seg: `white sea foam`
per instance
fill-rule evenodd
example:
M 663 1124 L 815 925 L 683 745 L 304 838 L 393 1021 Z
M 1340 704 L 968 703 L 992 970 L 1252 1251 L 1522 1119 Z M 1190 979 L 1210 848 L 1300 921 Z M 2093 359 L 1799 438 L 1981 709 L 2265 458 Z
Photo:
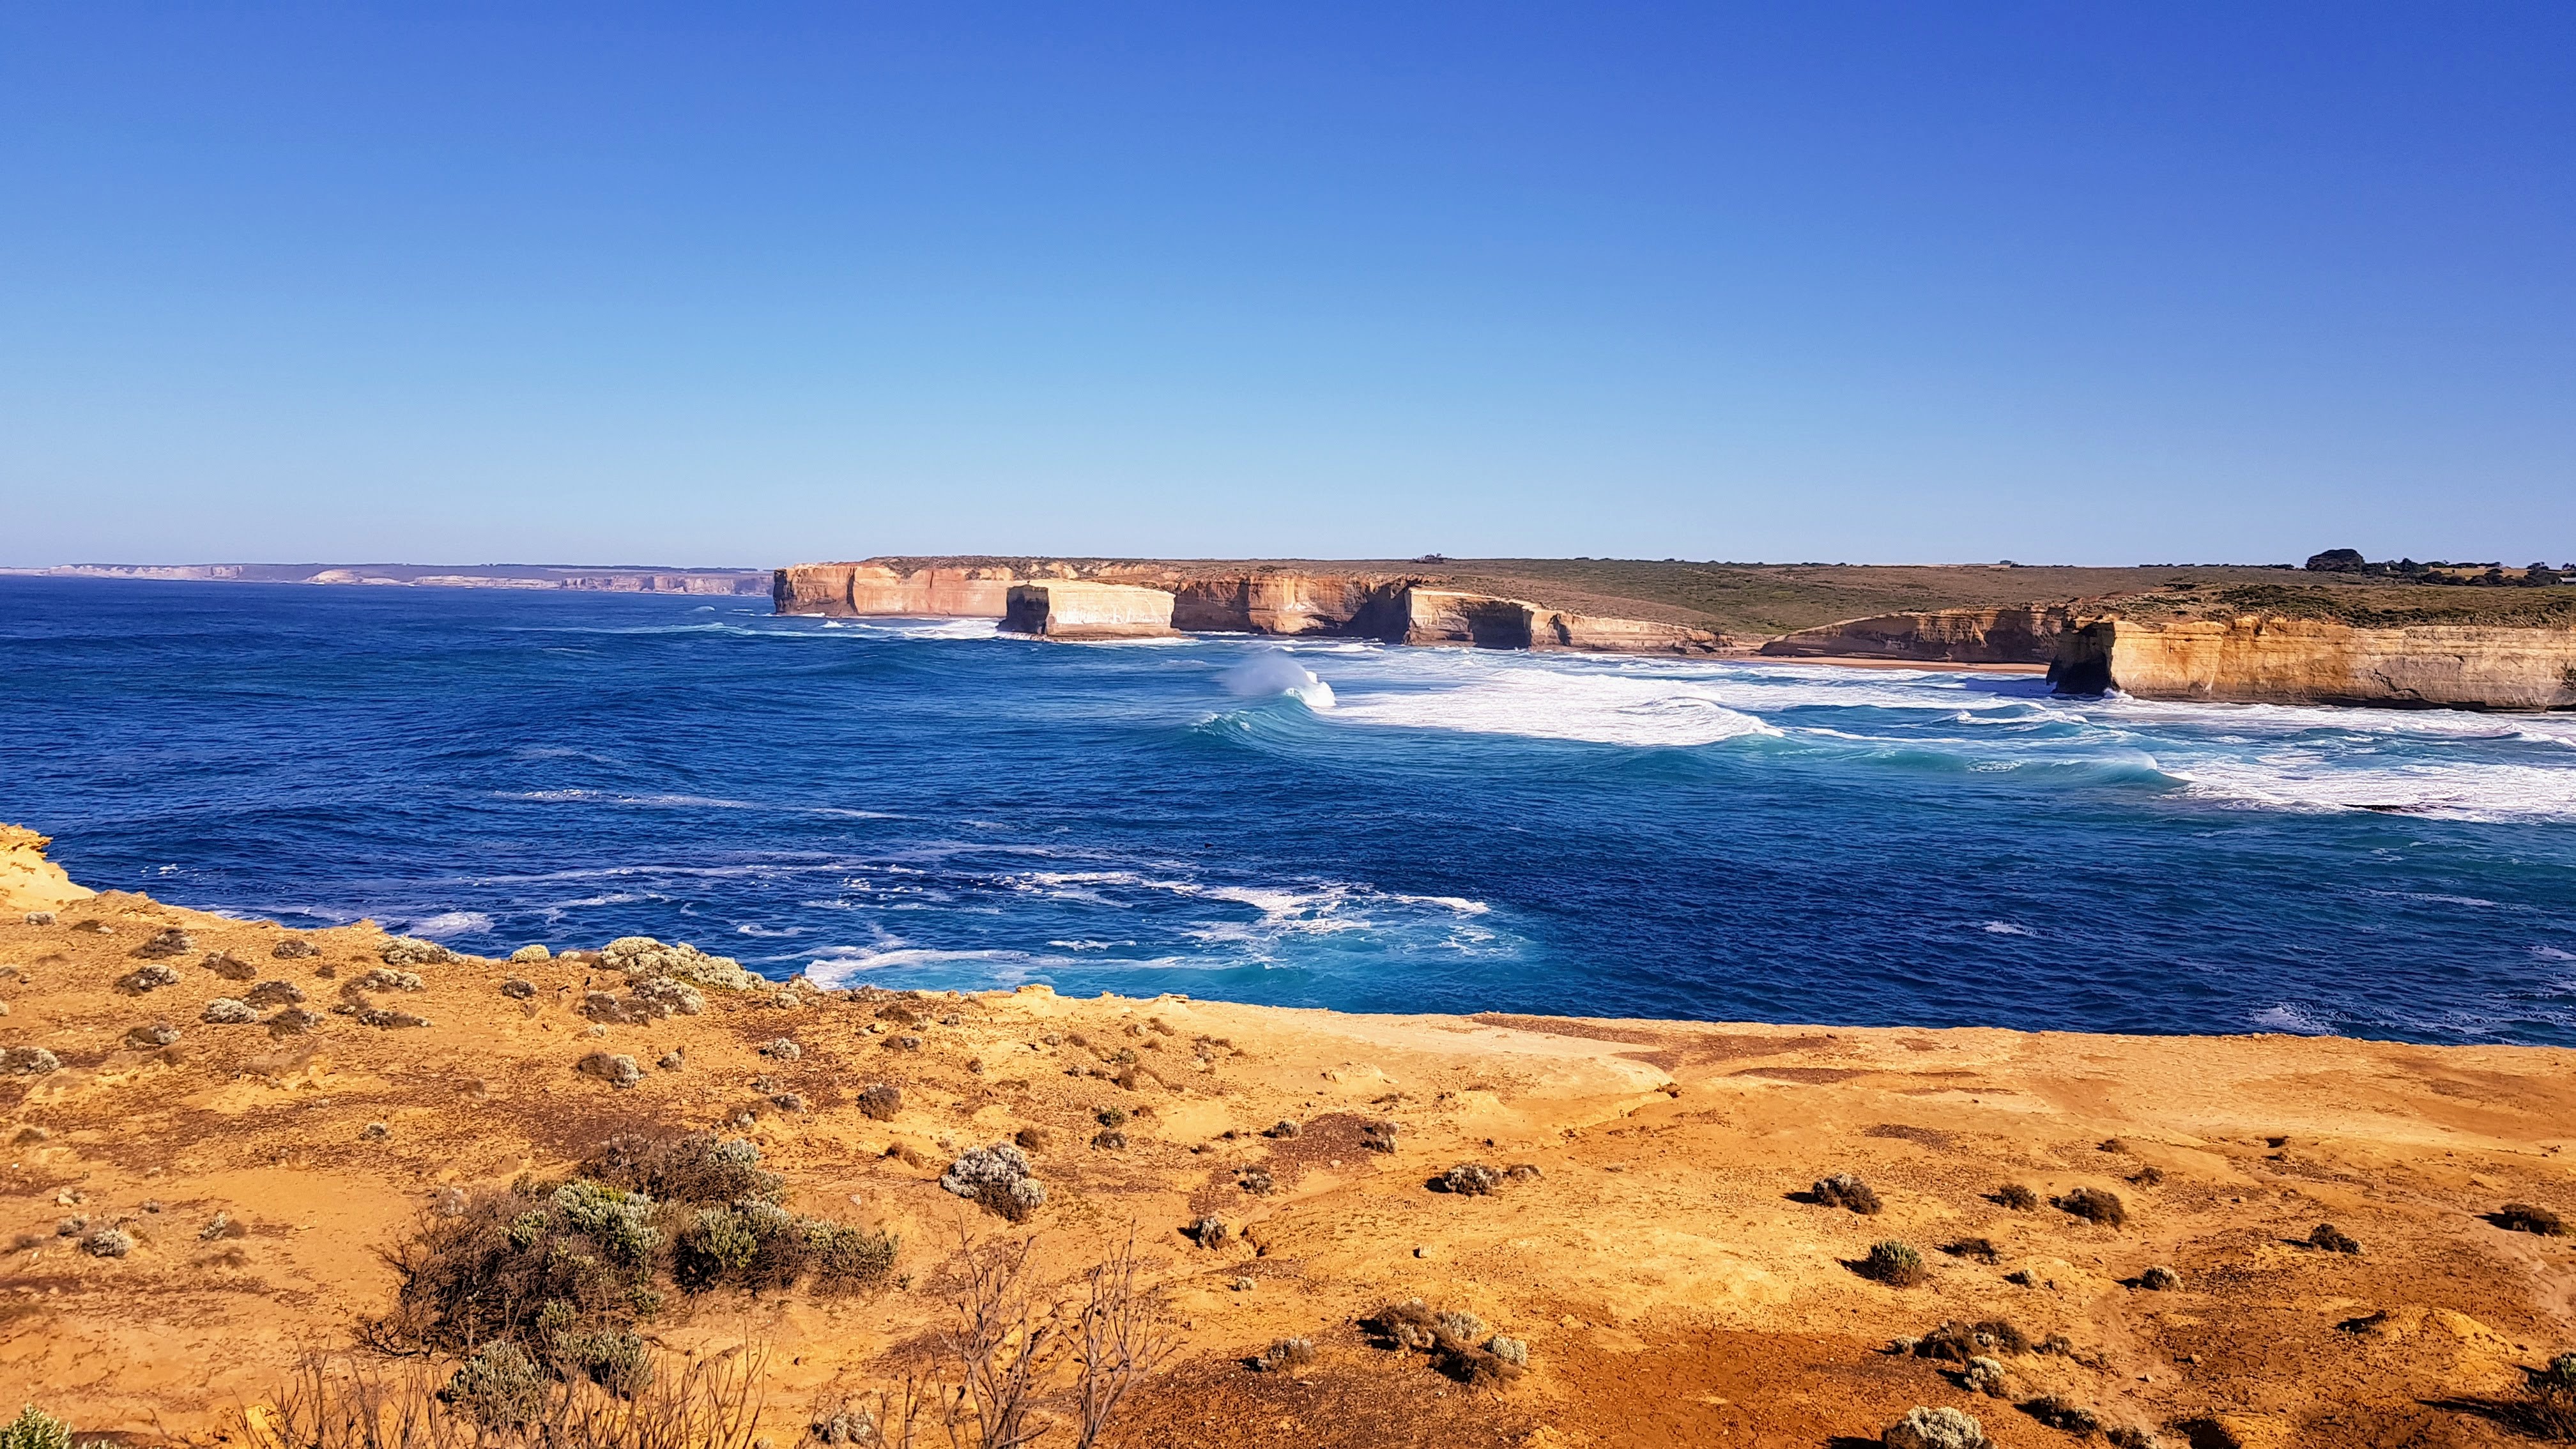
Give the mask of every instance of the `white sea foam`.
M 1696 746 L 1751 735 L 1780 735 L 1779 728 L 1726 705 L 1709 684 L 1668 678 L 1634 677 L 1607 670 L 1565 670 L 1526 666 L 1502 668 L 1456 688 L 1382 691 L 1355 696 L 1345 692 L 1330 717 L 1346 723 L 1640 746 Z
M 2306 1035 L 2323 1035 L 2332 1033 L 2332 1025 L 2322 1017 L 2306 1008 L 2291 1003 L 2283 1003 L 2253 1013 L 2250 1020 L 2257 1030 Z
M 2014 923 L 2002 921 L 1989 921 L 1982 924 L 1982 930 L 1990 934 L 2026 937 L 2035 936 L 2035 932 L 2028 928 Z
M 450 911 L 410 920 L 405 924 L 408 934 L 435 939 L 489 931 L 494 927 L 489 915 L 471 911 Z
M 2241 758 L 2208 757 L 2164 766 L 2166 772 L 2186 782 L 2185 794 L 2227 803 L 2273 809 L 2317 811 L 2359 809 L 2476 822 L 2523 820 L 2576 820 L 2576 769 L 2501 762 L 2432 761 L 2360 766 L 2313 751 L 2287 751 Z

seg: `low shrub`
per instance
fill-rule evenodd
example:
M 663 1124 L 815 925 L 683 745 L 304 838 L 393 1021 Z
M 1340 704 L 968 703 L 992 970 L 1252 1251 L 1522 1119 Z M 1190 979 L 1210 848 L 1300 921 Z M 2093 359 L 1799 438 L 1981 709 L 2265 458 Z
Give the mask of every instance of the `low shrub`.
M 2023 1412 L 2045 1426 L 2080 1435 L 2090 1435 L 2100 1430 L 2099 1416 L 2091 1410 L 2061 1396 L 2051 1394 L 2028 1400 L 2019 1406 Z
M 1277 1189 L 1272 1175 L 1264 1168 L 1255 1166 L 1245 1169 L 1238 1179 L 1238 1186 L 1244 1192 L 1258 1196 L 1268 1196 Z
M 1222 1248 L 1232 1240 L 1232 1230 L 1222 1218 L 1210 1215 L 1199 1218 L 1183 1231 L 1202 1248 Z
M 2140 1286 L 2151 1291 L 2174 1291 L 2182 1287 L 2182 1279 L 2175 1270 L 2167 1266 L 2158 1265 L 2147 1268 L 2140 1276 Z
M 1955 1408 L 1917 1406 L 1881 1434 L 1883 1449 L 1986 1449 L 1989 1443 L 1978 1420 Z
M 1110 1151 L 1123 1151 L 1129 1146 L 1129 1139 L 1123 1131 L 1115 1129 L 1105 1129 L 1096 1133 L 1091 1140 L 1091 1146 L 1097 1150 Z
M 130 1028 L 124 1035 L 123 1040 L 128 1047 L 138 1050 L 151 1050 L 170 1045 L 182 1039 L 180 1031 L 166 1021 Z
M 487 1432 L 505 1431 L 536 1423 L 546 1410 L 548 1377 L 519 1344 L 503 1338 L 489 1343 L 465 1360 L 436 1394 L 437 1399 Z
M 242 999 L 247 1005 L 262 1008 L 300 1004 L 306 1000 L 306 993 L 293 983 L 281 980 L 269 980 L 254 986 Z
M 1965 1258 L 1985 1264 L 1993 1264 L 2000 1261 L 2000 1249 L 1989 1239 L 1979 1237 L 1959 1240 L 1941 1246 L 1940 1251 L 1949 1256 Z
M 217 952 L 204 957 L 199 964 L 221 978 L 234 981 L 248 981 L 256 979 L 259 973 L 252 965 L 226 952 Z
M 281 959 L 309 959 L 320 955 L 320 950 L 309 941 L 299 936 L 286 936 L 278 940 L 271 948 L 271 956 Z
M 1435 1312 L 1419 1297 L 1386 1305 L 1360 1320 L 1362 1328 L 1384 1347 L 1428 1353 L 1442 1373 L 1473 1387 L 1517 1379 L 1525 1370 L 1526 1348 L 1515 1340 L 1508 1341 L 1520 1348 L 1522 1362 L 1517 1362 L 1476 1341 L 1486 1334 L 1486 1324 L 1469 1312 Z
M 1272 1372 L 1310 1365 L 1315 1361 L 1316 1353 L 1312 1340 L 1300 1337 L 1279 1339 L 1252 1360 L 1253 1367 L 1261 1371 Z
M 2034 1190 L 2021 1183 L 2009 1183 L 2000 1187 L 1992 1196 L 1992 1200 L 2002 1206 L 2015 1211 L 2034 1211 L 2040 1204 L 2040 1197 Z
M 1873 1245 L 1859 1266 L 1859 1271 L 1865 1276 L 1889 1286 L 1908 1287 L 1920 1284 L 1930 1276 L 1917 1250 L 1900 1241 L 1888 1240 Z
M 1956 1320 L 1946 1320 L 1915 1343 L 1913 1352 L 1922 1357 L 1961 1363 L 1982 1355 L 2021 1355 L 2034 1350 L 2026 1334 L 2009 1322 L 1997 1319 L 1964 1324 Z
M 630 1088 L 640 1083 L 643 1075 L 641 1069 L 632 1056 L 596 1051 L 584 1055 L 574 1066 L 577 1073 L 604 1081 L 613 1088 Z
M 1299 1123 L 1291 1119 L 1282 1119 L 1264 1131 L 1262 1135 L 1275 1139 L 1292 1139 L 1298 1136 L 1301 1130 Z
M 136 958 L 155 960 L 187 954 L 195 949 L 195 942 L 186 932 L 177 928 L 165 928 L 146 940 L 131 953 Z
M 1128 1113 L 1121 1107 L 1111 1106 L 1102 1109 L 1095 1114 L 1095 1119 L 1101 1127 L 1108 1129 L 1122 1129 L 1129 1119 Z
M 2559 1355 L 2541 1370 L 2527 1371 L 2521 1402 L 2516 1407 L 2521 1428 L 2546 1441 L 2576 1443 L 2576 1354 Z
M 1865 1182 L 1849 1174 L 1836 1174 L 1816 1181 L 1810 1189 L 1810 1195 L 1817 1203 L 1830 1207 L 1839 1207 L 1863 1215 L 1876 1215 L 1882 1211 L 1882 1204 L 1877 1194 Z
M 2113 1449 L 2161 1449 L 2163 1440 L 2154 1429 L 2141 1426 L 2121 1426 L 2107 1430 L 2104 1436 Z
M 81 1248 L 90 1256 L 104 1258 L 122 1258 L 132 1251 L 136 1242 L 130 1233 L 115 1225 L 107 1225 L 96 1229 L 81 1240 Z
M 2547 1208 L 2517 1202 L 2504 1204 L 2490 1219 L 2497 1226 L 2510 1230 L 2551 1237 L 2566 1236 L 2567 1229 L 2560 1215 Z
M 1359 1145 L 1365 1150 L 1391 1154 L 1395 1151 L 1399 1129 L 1397 1124 L 1391 1121 L 1374 1121 L 1362 1125 Z
M 971 1150 L 957 1158 L 939 1180 L 941 1188 L 957 1196 L 969 1198 L 1008 1221 L 1016 1223 L 1028 1220 L 1047 1200 L 1044 1186 L 1031 1174 L 1029 1161 L 1016 1143 L 1002 1142 Z
M 180 984 L 183 978 L 175 968 L 161 962 L 152 962 L 128 972 L 113 983 L 115 989 L 124 994 L 139 995 L 161 988 Z
M 2054 1200 L 2054 1205 L 2068 1214 L 2102 1225 L 2116 1228 L 2124 1224 L 2127 1216 L 2125 1205 L 2116 1193 L 2087 1186 L 2080 1186 Z
M 1461 1195 L 1489 1195 L 1499 1187 L 1503 1180 L 1503 1174 L 1497 1169 L 1484 1163 L 1468 1162 L 1454 1165 L 1438 1181 L 1442 1191 Z
M 256 1025 L 260 1019 L 258 1011 L 242 1001 L 229 998 L 216 998 L 208 1003 L 201 1013 L 201 1022 L 219 1025 Z
M 875 1121 L 892 1121 L 902 1108 L 902 1093 L 897 1086 L 876 1082 L 863 1089 L 857 1096 L 857 1105 L 864 1116 Z
M 418 938 L 397 936 L 389 939 L 379 952 L 379 959 L 388 967 L 446 964 L 454 962 L 458 959 L 451 950 L 434 942 Z
M 728 1204 L 749 1200 L 777 1202 L 783 1195 L 783 1179 L 760 1167 L 759 1145 L 745 1138 L 722 1138 L 711 1132 L 695 1132 L 668 1137 L 625 1135 L 608 1140 L 577 1168 L 579 1176 L 650 1196 L 664 1202 L 695 1205 Z
M 1970 1358 L 1960 1376 L 1961 1386 L 1970 1391 L 1997 1398 L 2005 1397 L 2009 1391 L 2009 1377 L 2002 1363 L 1992 1357 L 1978 1356 Z
M 498 989 L 505 997 L 516 1000 L 531 1000 L 536 994 L 537 988 L 533 982 L 524 978 L 513 977 L 505 980 Z
M 1488 1338 L 1482 1346 L 1485 1351 L 1506 1362 L 1521 1368 L 1527 1368 L 1529 1354 L 1526 1341 L 1498 1334 Z
M 2334 1224 L 2321 1222 L 2312 1232 L 2308 1240 L 2309 1245 L 2320 1250 L 2358 1256 L 2362 1251 L 2361 1244 Z

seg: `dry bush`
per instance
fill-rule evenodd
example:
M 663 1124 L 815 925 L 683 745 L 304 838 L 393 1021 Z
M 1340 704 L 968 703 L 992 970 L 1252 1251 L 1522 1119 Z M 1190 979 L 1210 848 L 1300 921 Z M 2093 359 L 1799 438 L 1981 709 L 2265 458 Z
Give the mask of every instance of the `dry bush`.
M 505 1190 L 472 1192 L 450 1207 L 425 1211 L 410 1236 L 384 1255 L 399 1281 L 394 1312 L 368 1325 L 368 1337 L 380 1347 L 466 1353 L 495 1338 L 541 1340 L 556 1333 L 606 1325 L 626 1325 L 650 1314 L 660 1302 L 651 1282 L 664 1245 L 648 1198 L 577 1180 L 552 1190 L 524 1181 Z
M 1381 1346 L 1429 1354 L 1439 1371 L 1471 1387 L 1501 1384 L 1525 1373 L 1525 1366 L 1478 1343 L 1487 1327 L 1471 1313 L 1435 1311 L 1419 1298 L 1388 1304 L 1360 1320 L 1361 1325 Z
M 2054 1205 L 2066 1213 L 2099 1224 L 2116 1228 L 2124 1224 L 2127 1216 L 2125 1205 L 2117 1194 L 2108 1190 L 2079 1186 L 2054 1201 Z
M 1286 1338 L 1275 1341 L 1251 1361 L 1254 1368 L 1266 1372 L 1309 1366 L 1316 1356 L 1313 1340 L 1305 1338 Z
M 2027 1401 L 2018 1407 L 2025 1413 L 2045 1426 L 2080 1435 L 2090 1435 L 2100 1429 L 2100 1418 L 2091 1410 L 2061 1396 L 2051 1394 Z
M 2517 1202 L 2504 1204 L 2490 1219 L 2497 1227 L 2543 1236 L 2554 1237 L 2566 1235 L 2567 1229 L 2561 1216 L 2550 1209 L 2530 1204 Z
M 679 1363 L 666 1356 L 649 1365 L 650 1384 L 625 1397 L 576 1375 L 512 1370 L 474 1375 L 463 1365 L 442 1387 L 430 1362 L 415 1359 L 392 1369 L 350 1358 L 312 1357 L 265 1403 L 242 1410 L 234 1437 L 256 1449 L 752 1449 L 762 1411 L 764 1354 L 757 1346 Z
M 711 1132 L 694 1132 L 671 1137 L 631 1134 L 610 1139 L 575 1170 L 578 1176 L 652 1197 L 663 1202 L 691 1204 L 731 1204 L 747 1200 L 778 1201 L 783 1195 L 783 1178 L 759 1167 L 758 1145 L 746 1139 L 724 1139 Z
M 1158 1370 L 1178 1346 L 1161 1332 L 1160 1316 L 1140 1282 L 1134 1228 L 1124 1244 L 1086 1274 L 1086 1297 L 1075 1323 L 1071 1342 L 1077 1368 L 1076 1397 L 1076 1449 L 1092 1449 L 1124 1398 L 1140 1379 Z
M 1956 1320 L 1946 1320 L 1917 1342 L 1913 1352 L 1919 1356 L 1964 1364 L 1974 1357 L 1998 1354 L 2021 1355 L 2033 1352 L 2033 1345 L 2025 1333 L 2007 1321 L 1996 1319 L 1963 1324 Z
M 958 1225 L 960 1285 L 951 1303 L 954 1321 L 946 1336 L 947 1353 L 960 1379 L 944 1406 L 944 1425 L 953 1444 L 981 1449 L 1017 1449 L 1046 1433 L 1047 1425 L 1037 1416 L 1045 1371 L 1060 1342 L 1060 1326 L 1037 1313 L 1029 1272 L 1033 1237 L 976 1245 L 963 1222 Z
M 2000 1187 L 1992 1196 L 1992 1200 L 2002 1206 L 2015 1211 L 2028 1211 L 2036 1209 L 2040 1203 L 2039 1195 L 2025 1184 L 2009 1183 Z
M 1877 1194 L 1865 1182 L 1849 1174 L 1837 1174 L 1815 1181 L 1809 1194 L 1817 1203 L 1830 1207 L 1841 1207 L 1862 1215 L 1875 1215 L 1882 1211 L 1882 1204 Z
M 1941 1246 L 1940 1251 L 1949 1256 L 1966 1258 L 1985 1264 L 1994 1264 L 2000 1261 L 2000 1249 L 1989 1239 L 1979 1237 L 1955 1241 Z
M 2362 1251 L 2361 1244 L 2334 1224 L 2330 1223 L 2319 1223 L 2308 1238 L 2309 1245 L 2320 1250 L 2358 1256 Z
M 2514 1405 L 2520 1428 L 2545 1441 L 2576 1443 L 2576 1354 L 2559 1355 L 2545 1369 L 2529 1372 L 2520 1404 Z

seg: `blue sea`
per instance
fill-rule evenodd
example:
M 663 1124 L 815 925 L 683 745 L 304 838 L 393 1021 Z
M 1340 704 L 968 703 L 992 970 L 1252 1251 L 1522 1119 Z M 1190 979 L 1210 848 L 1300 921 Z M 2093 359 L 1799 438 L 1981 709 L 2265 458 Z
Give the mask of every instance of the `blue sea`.
M 483 954 L 649 933 L 734 956 L 770 976 L 939 988 L 1019 985 L 1386 1011 L 1506 1012 L 2168 1033 L 2320 1032 L 2423 1041 L 2576 1044 L 2576 718 L 2053 699 L 2034 677 L 1658 659 L 1576 658 L 1221 637 L 1083 646 L 1000 638 L 989 622 L 774 618 L 760 600 L 0 578 L 0 818 L 44 830 L 75 879 L 208 909 L 316 926 L 366 918 Z

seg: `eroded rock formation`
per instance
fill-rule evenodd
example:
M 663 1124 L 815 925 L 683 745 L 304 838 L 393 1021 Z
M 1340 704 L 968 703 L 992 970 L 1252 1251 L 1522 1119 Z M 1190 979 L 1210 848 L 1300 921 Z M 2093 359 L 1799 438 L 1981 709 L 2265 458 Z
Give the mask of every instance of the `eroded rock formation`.
M 1857 619 L 1796 632 L 1764 643 L 1760 652 L 1768 656 L 1874 658 L 1986 664 L 2046 664 L 2055 659 L 2060 639 L 2072 624 L 2073 609 L 2065 604 L 1902 612 Z
M 2528 711 L 2576 708 L 2576 629 L 2445 625 L 2363 628 L 2332 622 L 2251 615 L 2225 619 L 2146 623 L 2113 618 L 2095 619 L 2065 633 L 2050 675 L 2062 693 L 2097 693 L 2111 688 L 2140 698 Z
M 1136 585 L 1064 580 L 1012 584 L 1007 591 L 1003 629 L 1010 632 L 1067 640 L 1151 637 L 1173 634 L 1174 594 Z

